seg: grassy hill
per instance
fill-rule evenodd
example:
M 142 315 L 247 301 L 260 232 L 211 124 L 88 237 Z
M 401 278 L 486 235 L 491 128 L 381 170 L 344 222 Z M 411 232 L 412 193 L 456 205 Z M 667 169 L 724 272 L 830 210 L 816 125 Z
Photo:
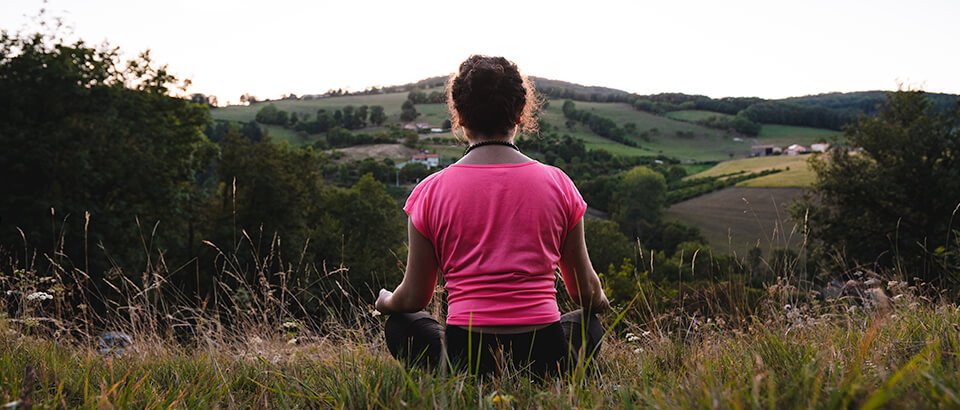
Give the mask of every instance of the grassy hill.
M 714 116 L 729 116 L 724 114 L 700 110 L 681 110 L 659 115 L 637 110 L 627 103 L 575 101 L 577 108 L 613 120 L 620 126 L 630 123 L 635 124 L 638 134 L 632 137 L 641 147 L 630 147 L 595 134 L 583 124 L 568 124 L 561 110 L 564 99 L 551 99 L 541 114 L 541 118 L 560 133 L 583 139 L 589 148 L 606 150 L 618 155 L 645 156 L 662 155 L 679 159 L 685 162 L 719 161 L 747 156 L 753 143 L 767 143 L 785 145 L 796 143 L 807 144 L 839 134 L 834 131 L 812 128 L 777 125 L 764 125 L 758 138 L 739 138 L 727 131 L 700 126 L 693 121 Z M 282 110 L 297 114 L 301 118 L 306 115 L 314 116 L 319 109 L 334 111 L 346 106 L 377 105 L 383 106 L 388 117 L 387 124 L 400 124 L 400 108 L 407 96 L 407 91 L 379 94 L 353 95 L 294 100 L 290 99 L 256 103 L 248 106 L 230 106 L 212 110 L 212 116 L 218 120 L 245 122 L 253 120 L 259 110 L 267 104 L 272 104 Z M 439 126 L 448 116 L 445 104 L 419 104 L 415 107 L 421 114 L 417 121 Z M 314 142 L 323 136 L 299 136 L 293 131 L 277 126 L 264 126 L 274 137 L 297 145 Z M 538 79 L 537 81 L 555 88 L 566 87 L 577 92 L 601 92 L 617 97 L 625 96 L 624 92 L 607 88 L 578 86 L 552 80 Z M 429 92 L 441 90 L 435 87 L 423 90 Z M 432 137 L 453 137 L 449 133 Z M 639 133 L 645 133 L 648 139 L 642 139 Z M 360 132 L 377 131 L 375 127 Z
M 734 117 L 733 115 L 702 110 L 681 110 L 677 111 L 666 112 L 664 115 L 669 118 L 681 121 L 695 122 L 715 117 L 726 118 Z

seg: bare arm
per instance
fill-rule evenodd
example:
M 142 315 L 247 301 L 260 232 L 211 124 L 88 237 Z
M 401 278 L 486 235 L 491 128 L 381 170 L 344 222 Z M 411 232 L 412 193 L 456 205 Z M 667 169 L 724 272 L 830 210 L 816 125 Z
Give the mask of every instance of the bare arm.
M 584 234 L 583 219 L 581 219 L 573 229 L 569 232 L 561 250 L 560 269 L 565 286 L 572 299 L 585 309 L 595 312 L 602 312 L 609 309 L 609 303 L 603 290 L 598 276 L 593 267 L 588 254 Z
M 414 312 L 421 310 L 426 307 L 433 295 L 438 276 L 438 264 L 432 243 L 422 234 L 415 227 L 408 219 L 408 255 L 404 278 L 398 287 L 392 292 L 382 289 L 375 305 L 376 309 L 384 314 Z

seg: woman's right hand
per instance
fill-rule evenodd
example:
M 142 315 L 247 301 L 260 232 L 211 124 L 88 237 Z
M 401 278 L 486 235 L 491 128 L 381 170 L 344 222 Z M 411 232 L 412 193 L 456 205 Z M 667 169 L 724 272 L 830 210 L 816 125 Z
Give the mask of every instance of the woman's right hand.
M 386 289 L 381 289 L 379 293 L 378 297 L 375 303 L 375 309 L 383 314 L 387 314 L 392 313 L 388 307 L 390 298 L 393 296 L 393 292 L 389 291 Z
M 608 299 L 603 291 L 601 289 L 599 297 L 594 303 L 592 307 L 591 305 L 590 311 L 594 313 L 604 313 L 610 311 L 610 304 Z

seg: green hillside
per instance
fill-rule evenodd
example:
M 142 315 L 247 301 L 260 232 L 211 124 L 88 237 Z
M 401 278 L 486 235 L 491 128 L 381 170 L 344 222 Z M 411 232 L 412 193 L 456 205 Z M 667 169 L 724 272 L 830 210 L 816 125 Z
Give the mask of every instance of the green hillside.
M 730 115 L 702 110 L 684 110 L 670 112 L 660 115 L 638 110 L 629 104 L 616 102 L 593 102 L 575 101 L 577 109 L 610 119 L 622 127 L 629 123 L 636 125 L 636 135 L 629 135 L 640 147 L 630 147 L 596 134 L 583 124 L 567 121 L 561 109 L 564 99 L 551 99 L 540 115 L 550 130 L 582 139 L 590 149 L 603 149 L 618 155 L 639 156 L 664 156 L 676 158 L 684 162 L 719 161 L 749 156 L 751 145 L 761 143 L 788 145 L 796 143 L 805 145 L 837 135 L 840 132 L 821 129 L 778 125 L 764 125 L 756 138 L 739 137 L 728 131 L 704 127 L 693 122 L 710 117 Z M 218 120 L 245 122 L 254 120 L 257 112 L 268 103 L 282 110 L 297 114 L 301 118 L 306 115 L 315 116 L 318 109 L 333 111 L 349 105 L 383 106 L 388 117 L 387 124 L 400 124 L 400 107 L 407 97 L 407 91 L 381 94 L 357 95 L 295 100 L 291 99 L 262 102 L 246 106 L 232 106 L 213 109 L 212 116 Z M 417 104 L 416 108 L 420 115 L 416 121 L 439 127 L 448 117 L 446 104 Z M 303 136 L 279 126 L 264 126 L 274 137 L 297 145 L 312 143 L 324 137 L 319 135 Z M 429 135 L 433 137 L 450 138 L 451 133 Z M 359 132 L 375 132 L 378 128 L 367 128 Z M 430 92 L 440 90 L 432 88 L 424 91 Z
M 690 122 L 695 122 L 714 117 L 728 118 L 733 117 L 732 115 L 710 111 L 700 110 L 680 110 L 678 111 L 673 111 L 665 113 L 664 115 L 672 119 Z

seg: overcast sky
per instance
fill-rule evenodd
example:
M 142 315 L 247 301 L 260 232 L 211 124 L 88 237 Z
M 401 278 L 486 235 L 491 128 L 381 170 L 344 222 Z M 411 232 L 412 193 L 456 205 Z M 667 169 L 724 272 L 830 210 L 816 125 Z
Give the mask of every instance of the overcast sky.
M 149 47 L 155 60 L 168 64 L 172 71 L 193 81 L 192 91 L 217 95 L 221 103 L 238 100 L 243 92 L 262 97 L 323 92 L 334 87 L 361 90 L 370 86 L 401 84 L 454 71 L 461 60 L 474 53 L 501 55 L 515 61 L 526 74 L 586 84 L 613 87 L 637 93 L 682 92 L 713 96 L 754 96 L 773 98 L 829 92 L 897 88 L 898 84 L 934 92 L 960 93 L 960 1 L 942 0 L 882 1 L 807 0 L 803 1 L 748 0 L 726 1 L 493 1 L 322 1 L 172 0 L 147 2 L 131 0 L 51 0 L 45 5 L 39 0 L 1 0 L 0 28 L 10 31 L 31 28 L 30 18 L 43 7 L 72 26 L 74 35 L 91 43 L 110 42 L 131 56 Z

